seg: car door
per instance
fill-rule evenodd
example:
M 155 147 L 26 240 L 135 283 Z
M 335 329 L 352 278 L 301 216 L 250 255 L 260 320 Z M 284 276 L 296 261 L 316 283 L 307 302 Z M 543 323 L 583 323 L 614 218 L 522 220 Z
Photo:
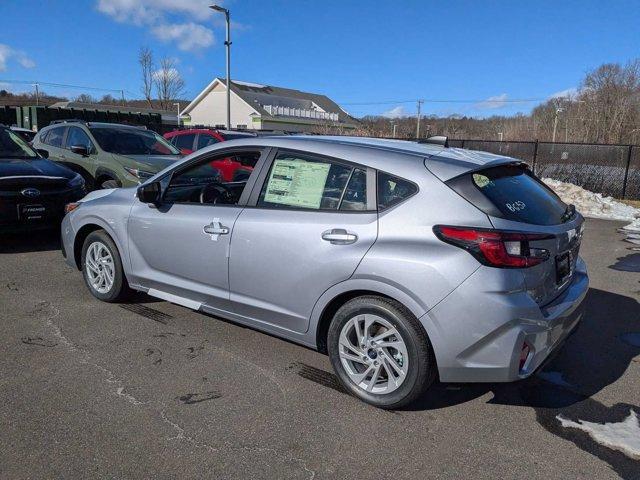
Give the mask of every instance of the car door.
M 133 283 L 149 289 L 149 294 L 197 309 L 204 304 L 217 308 L 226 308 L 228 301 L 228 259 L 231 234 L 235 222 L 248 198 L 250 189 L 255 179 L 251 177 L 243 182 L 225 182 L 221 179 L 220 172 L 210 164 L 218 158 L 233 154 L 256 166 L 261 157 L 262 149 L 246 147 L 218 154 L 210 152 L 180 167 L 161 181 L 164 186 L 162 201 L 157 205 L 151 205 L 136 201 L 133 205 L 128 223 L 129 248 Z
M 329 288 L 350 278 L 362 258 L 377 238 L 377 212 L 375 206 L 375 174 L 372 170 L 340 160 L 301 153 L 281 150 L 263 171 L 264 180 L 254 188 L 249 204 L 242 212 L 236 222 L 233 233 L 229 266 L 230 297 L 233 313 L 295 332 L 307 332 L 312 309 L 319 297 Z
M 69 126 L 66 134 L 63 153 L 65 165 L 80 174 L 88 181 L 95 178 L 97 165 L 95 161 L 96 155 L 96 150 L 90 138 L 84 130 L 76 126 Z M 87 155 L 77 154 L 71 150 L 71 146 L 84 146 L 87 150 Z

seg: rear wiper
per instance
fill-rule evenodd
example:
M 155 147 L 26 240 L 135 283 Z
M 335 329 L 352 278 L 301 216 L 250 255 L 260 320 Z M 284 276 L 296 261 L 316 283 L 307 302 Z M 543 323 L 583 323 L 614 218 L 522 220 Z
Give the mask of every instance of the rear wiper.
M 570 204 L 569 204 L 565 210 L 564 214 L 562 215 L 561 222 L 565 222 L 569 220 L 574 216 L 576 211 L 575 206 L 576 205 Z

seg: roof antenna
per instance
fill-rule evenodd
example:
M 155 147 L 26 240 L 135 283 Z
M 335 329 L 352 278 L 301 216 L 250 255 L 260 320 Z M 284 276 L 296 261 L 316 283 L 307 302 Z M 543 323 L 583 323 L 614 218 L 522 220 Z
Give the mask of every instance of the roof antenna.
M 418 140 L 418 143 L 423 144 L 431 144 L 444 146 L 446 148 L 450 147 L 449 146 L 448 141 L 448 137 L 446 136 L 432 136 L 425 139 Z

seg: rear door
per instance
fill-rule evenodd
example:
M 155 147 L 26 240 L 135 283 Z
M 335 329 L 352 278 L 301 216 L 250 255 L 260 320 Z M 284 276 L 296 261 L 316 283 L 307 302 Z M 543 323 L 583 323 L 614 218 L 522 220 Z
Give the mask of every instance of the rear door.
M 280 150 L 263 170 L 248 205 L 239 216 L 234 228 L 230 256 L 230 298 L 234 312 L 249 318 L 297 332 L 307 332 L 312 309 L 319 297 L 330 287 L 348 279 L 377 237 L 377 213 L 375 205 L 375 173 L 371 170 L 345 161 L 297 152 Z
M 59 127 L 54 127 L 47 131 L 41 139 L 43 145 L 38 147 L 45 149 L 49 154 L 49 159 L 55 161 L 62 162 L 66 162 L 66 155 L 63 147 L 67 126 L 57 126 Z
M 546 250 L 549 254 L 547 260 L 538 265 L 521 270 L 524 276 L 528 291 L 540 306 L 550 302 L 556 297 L 570 284 L 578 257 L 584 220 L 582 216 L 567 205 L 548 187 L 523 165 L 508 164 L 474 172 L 449 182 L 459 193 L 464 192 L 465 197 L 488 214 L 492 223 L 496 229 L 545 234 L 538 240 L 531 240 L 528 247 Z

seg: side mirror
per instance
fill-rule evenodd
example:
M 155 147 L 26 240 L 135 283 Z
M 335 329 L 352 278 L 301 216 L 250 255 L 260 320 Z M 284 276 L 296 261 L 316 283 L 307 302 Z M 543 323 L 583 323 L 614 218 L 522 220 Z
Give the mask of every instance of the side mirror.
M 37 153 L 44 158 L 49 158 L 49 154 L 48 150 L 42 149 L 36 149 Z
M 89 152 L 86 146 L 80 145 L 74 145 L 70 147 L 70 150 L 74 153 L 82 156 L 85 157 L 89 156 Z
M 151 204 L 159 204 L 161 197 L 161 188 L 159 182 L 153 182 L 148 184 L 138 187 L 137 191 L 137 195 L 139 200 L 144 203 Z

